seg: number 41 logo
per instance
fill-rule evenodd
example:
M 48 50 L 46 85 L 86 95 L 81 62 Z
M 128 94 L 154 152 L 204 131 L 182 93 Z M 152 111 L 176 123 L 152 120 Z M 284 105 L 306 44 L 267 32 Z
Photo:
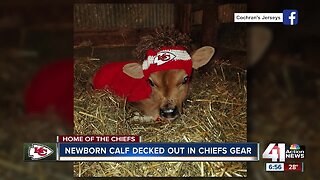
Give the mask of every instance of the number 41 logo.
M 277 162 L 279 158 L 279 162 L 285 162 L 285 143 L 277 143 L 277 146 L 276 143 L 270 143 L 263 153 L 262 156 L 263 159 L 272 159 L 272 162 Z

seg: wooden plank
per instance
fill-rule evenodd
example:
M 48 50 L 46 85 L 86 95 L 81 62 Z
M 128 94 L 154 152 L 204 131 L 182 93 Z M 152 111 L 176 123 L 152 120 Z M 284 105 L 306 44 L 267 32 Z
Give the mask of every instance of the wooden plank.
M 212 1 L 212 2 L 204 4 L 203 16 L 202 29 L 203 34 L 202 35 L 202 45 L 206 45 L 217 46 L 217 42 L 216 37 L 219 24 L 218 23 L 218 2 L 214 1 Z
M 140 41 L 140 37 L 148 34 L 152 32 L 154 30 L 150 29 L 141 29 L 125 28 L 121 28 L 123 29 L 119 29 L 100 31 L 79 31 L 74 33 L 74 46 L 77 46 L 85 42 L 89 42 L 92 46 L 132 46 L 136 45 Z
M 175 26 L 180 32 L 185 33 L 190 33 L 191 27 L 191 15 L 192 5 L 190 4 L 178 3 L 177 5 L 176 3 L 175 14 Z

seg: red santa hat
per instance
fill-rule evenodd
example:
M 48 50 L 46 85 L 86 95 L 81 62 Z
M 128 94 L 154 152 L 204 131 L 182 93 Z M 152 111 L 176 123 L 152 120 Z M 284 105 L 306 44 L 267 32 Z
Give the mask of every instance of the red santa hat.
M 150 50 L 147 51 L 147 56 L 146 60 L 143 61 L 142 67 L 144 75 L 145 78 L 149 78 L 150 74 L 157 71 L 160 71 L 172 69 L 184 69 L 189 76 L 191 75 L 192 71 L 192 63 L 190 55 L 187 52 L 185 48 L 178 46 L 175 46 L 171 47 L 163 47 L 159 50 L 158 51 Z

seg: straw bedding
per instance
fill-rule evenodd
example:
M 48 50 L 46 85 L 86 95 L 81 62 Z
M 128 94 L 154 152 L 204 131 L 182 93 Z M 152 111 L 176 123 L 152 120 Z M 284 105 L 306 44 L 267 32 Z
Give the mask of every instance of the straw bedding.
M 130 120 L 136 110 L 129 104 L 125 100 L 115 96 L 112 93 L 104 91 L 95 91 L 88 85 L 88 80 L 94 73 L 104 62 L 96 59 L 84 58 L 76 58 L 75 69 L 75 79 L 74 110 L 75 124 L 74 133 L 84 135 L 88 134 L 101 135 L 137 135 L 141 136 L 143 142 L 246 142 L 247 132 L 247 111 L 246 71 L 238 68 L 233 68 L 227 64 L 215 63 L 210 67 L 213 71 L 209 73 L 194 72 L 189 95 L 184 104 L 184 113 L 175 121 L 158 124 L 154 123 L 144 123 L 134 122 Z M 124 177 L 128 176 L 135 177 L 162 177 L 166 176 L 191 177 L 214 177 L 227 176 L 246 177 L 247 173 L 246 167 L 246 163 L 238 162 L 74 162 L 74 177 L 103 177 L 115 176 Z

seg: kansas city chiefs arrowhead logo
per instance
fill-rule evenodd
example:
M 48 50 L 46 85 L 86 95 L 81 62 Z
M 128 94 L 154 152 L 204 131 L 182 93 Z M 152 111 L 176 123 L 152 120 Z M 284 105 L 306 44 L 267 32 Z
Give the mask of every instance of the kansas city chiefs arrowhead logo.
M 154 64 L 155 63 L 158 65 L 160 65 L 172 60 L 176 57 L 173 53 L 169 52 L 160 52 L 155 56 L 154 60 Z
M 39 160 L 47 157 L 51 155 L 54 151 L 52 149 L 45 145 L 39 144 L 32 144 L 31 148 L 30 146 L 28 150 L 28 155 L 31 159 L 32 160 Z

